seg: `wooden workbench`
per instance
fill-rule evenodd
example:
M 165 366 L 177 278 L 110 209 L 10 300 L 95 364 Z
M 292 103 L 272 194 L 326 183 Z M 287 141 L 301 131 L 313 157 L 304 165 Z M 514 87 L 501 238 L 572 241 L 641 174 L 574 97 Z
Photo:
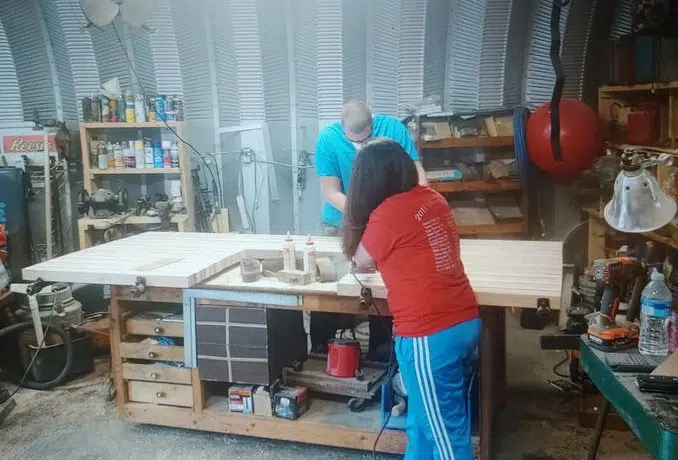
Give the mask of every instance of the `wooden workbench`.
M 314 283 L 304 286 L 290 286 L 267 278 L 248 284 L 241 280 L 237 266 L 243 257 L 268 258 L 281 256 L 282 237 L 267 235 L 172 233 L 145 233 L 57 258 L 25 269 L 25 279 L 113 285 L 110 311 L 112 324 L 111 346 L 119 416 L 132 421 L 365 450 L 371 450 L 381 428 L 379 409 L 366 410 L 363 414 L 349 414 L 344 404 L 314 399 L 311 411 L 295 422 L 274 418 L 234 414 L 224 411 L 224 395 L 210 394 L 195 367 L 195 304 L 199 303 L 226 308 L 288 309 L 356 314 L 365 314 L 358 306 L 359 285 L 350 274 L 333 283 Z M 505 307 L 536 308 L 538 299 L 547 298 L 552 308 L 559 309 L 562 283 L 562 244 L 552 242 L 461 240 L 461 250 L 465 268 L 480 304 L 484 327 L 481 343 L 481 423 L 480 438 L 481 458 L 490 460 L 492 449 L 492 424 L 505 390 Z M 140 322 L 130 317 L 134 311 L 149 302 L 183 305 L 183 329 Z M 389 314 L 383 282 L 378 274 L 360 275 L 362 283 L 374 290 L 375 306 L 369 313 Z M 399 453 L 404 451 L 406 440 L 405 432 L 387 429 L 378 440 L 377 451 Z M 130 342 L 130 336 L 172 335 L 182 341 L 182 346 L 141 345 Z M 337 238 L 319 237 L 314 240 L 320 256 L 341 257 L 340 243 Z M 186 369 L 162 367 L 154 361 L 177 361 L 183 355 Z M 140 278 L 146 290 L 136 297 L 129 290 Z M 298 238 L 296 247 L 301 248 L 305 238 Z

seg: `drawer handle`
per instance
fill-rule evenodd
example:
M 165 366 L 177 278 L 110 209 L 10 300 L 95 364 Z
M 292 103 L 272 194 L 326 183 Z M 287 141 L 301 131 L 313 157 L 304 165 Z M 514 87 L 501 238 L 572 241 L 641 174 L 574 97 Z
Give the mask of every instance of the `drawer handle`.
M 155 327 L 154 332 L 157 334 L 162 334 L 164 331 L 164 329 L 160 327 Z
M 158 379 L 160 377 L 158 373 L 151 373 L 151 375 L 150 375 L 152 379 Z
M 167 395 L 163 392 L 157 392 L 156 395 L 156 397 L 160 399 L 161 398 L 163 398 Z
M 157 354 L 156 353 L 151 351 L 151 352 L 148 353 L 149 358 L 156 358 L 157 356 Z

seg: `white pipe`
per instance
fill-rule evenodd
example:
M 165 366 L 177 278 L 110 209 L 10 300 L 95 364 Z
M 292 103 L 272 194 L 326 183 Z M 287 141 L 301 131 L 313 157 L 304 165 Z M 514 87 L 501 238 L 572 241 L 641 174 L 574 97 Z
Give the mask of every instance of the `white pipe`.
M 44 154 L 45 154 L 43 170 L 44 170 L 45 204 L 45 217 L 46 239 L 46 259 L 48 260 L 52 259 L 53 255 L 52 232 L 52 207 L 51 179 L 50 166 L 49 143 L 49 135 L 46 129 L 43 129 L 44 137 Z
M 297 180 L 299 176 L 298 158 L 299 154 L 298 141 L 298 119 L 297 104 L 296 81 L 295 36 L 291 21 L 294 16 L 292 8 L 292 0 L 287 0 L 286 23 L 286 36 L 288 56 L 289 91 L 290 109 L 291 148 L 292 162 L 292 191 L 293 213 L 293 226 L 295 234 L 300 234 L 300 197 L 297 188 Z

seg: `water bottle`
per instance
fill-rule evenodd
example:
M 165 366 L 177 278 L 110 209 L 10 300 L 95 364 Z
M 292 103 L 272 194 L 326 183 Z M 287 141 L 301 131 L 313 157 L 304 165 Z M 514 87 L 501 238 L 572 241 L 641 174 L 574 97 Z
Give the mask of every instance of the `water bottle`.
M 668 354 L 669 344 L 668 328 L 670 320 L 670 315 L 672 304 L 672 295 L 664 281 L 664 276 L 654 268 L 651 275 L 651 280 L 646 286 L 642 292 L 641 299 L 641 321 L 639 345 L 639 350 L 641 354 L 648 355 L 655 355 L 664 356 Z

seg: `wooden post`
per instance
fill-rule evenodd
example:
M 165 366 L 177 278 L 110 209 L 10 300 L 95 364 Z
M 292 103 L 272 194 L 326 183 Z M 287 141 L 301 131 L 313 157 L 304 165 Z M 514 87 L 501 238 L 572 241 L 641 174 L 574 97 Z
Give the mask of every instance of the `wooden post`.
M 123 338 L 124 332 L 124 316 L 121 310 L 119 296 L 118 296 L 120 287 L 112 287 L 112 292 L 109 309 L 110 321 L 111 328 L 110 333 L 111 355 L 111 362 L 116 392 L 117 393 L 116 402 L 119 417 L 124 418 L 124 407 L 128 400 L 127 390 L 122 373 L 122 361 L 120 349 L 120 344 Z

